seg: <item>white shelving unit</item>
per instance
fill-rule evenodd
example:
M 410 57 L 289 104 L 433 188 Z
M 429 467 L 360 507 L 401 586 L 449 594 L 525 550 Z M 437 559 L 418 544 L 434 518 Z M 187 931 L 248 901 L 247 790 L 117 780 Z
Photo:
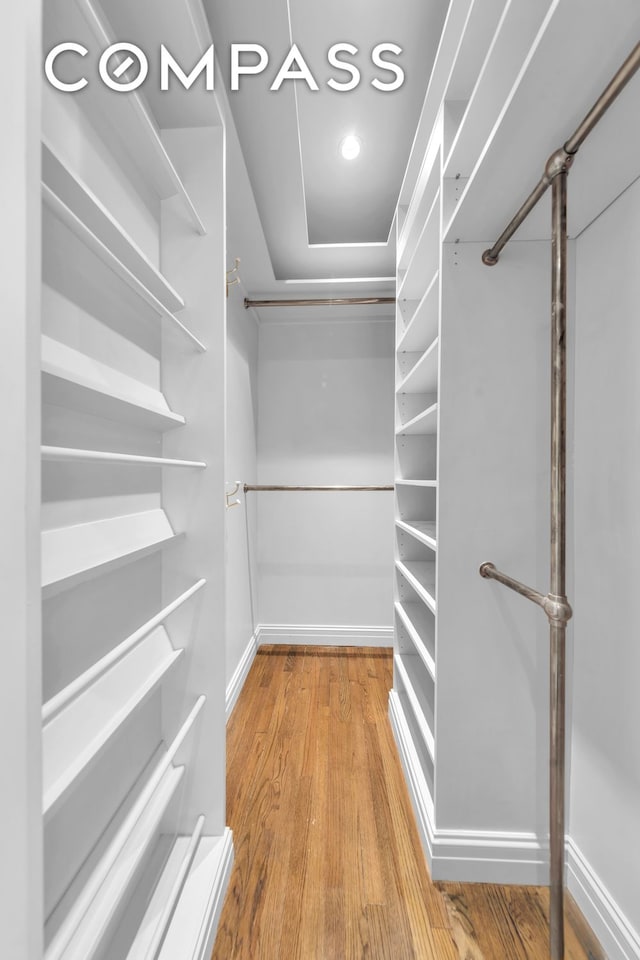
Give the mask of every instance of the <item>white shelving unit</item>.
M 190 129 L 174 129 L 137 94 L 114 94 L 93 83 L 84 94 L 69 96 L 43 86 L 42 189 L 43 263 L 41 353 L 42 411 L 42 487 L 43 705 L 42 710 L 45 960 L 118 960 L 181 957 L 205 960 L 210 954 L 232 859 L 231 833 L 225 826 L 224 501 L 225 204 L 223 119 L 215 94 Z M 127 5 L 114 0 L 52 0 L 44 6 L 44 48 L 73 36 L 94 54 L 127 33 Z M 144 0 L 145 16 L 165 37 L 179 31 L 187 59 L 211 42 L 199 0 L 163 8 Z
M 456 245 L 462 209 L 484 155 L 528 52 L 557 4 L 515 3 L 510 0 L 454 0 L 449 10 L 400 199 L 397 246 L 396 403 L 396 570 L 394 687 L 390 695 L 390 715 L 429 865 L 435 878 L 490 880 L 492 867 L 468 866 L 484 842 L 479 835 L 476 847 L 465 847 L 475 812 L 460 813 L 459 792 L 461 758 L 464 742 L 474 739 L 469 729 L 462 732 L 458 705 L 466 661 L 481 655 L 473 626 L 477 569 L 484 556 L 475 557 L 474 536 L 486 526 L 468 518 L 472 503 L 481 512 L 487 471 L 469 469 L 478 448 L 489 448 L 490 413 L 481 426 L 478 419 L 484 404 L 500 402 L 486 362 L 488 319 L 510 315 L 504 301 L 497 306 L 481 292 L 466 296 L 466 290 L 478 274 L 490 287 L 493 277 L 482 277 L 480 252 Z M 438 825 L 444 823 L 462 829 L 455 849 L 440 838 Z M 540 257 L 522 281 L 525 292 L 540 278 Z M 477 195 L 476 217 L 487 206 L 488 184 L 484 181 L 485 196 Z M 477 730 L 483 729 L 482 708 L 477 702 Z M 468 715 L 473 696 L 467 692 L 463 715 Z M 467 264 L 478 259 L 470 281 Z M 514 350 L 514 370 L 522 359 Z M 495 460 L 509 458 L 506 448 Z M 500 351 L 495 349 L 494 365 L 499 363 Z
M 410 780 L 413 798 L 420 797 L 419 822 L 425 837 L 433 805 L 436 748 L 435 729 L 435 627 L 437 608 L 437 483 L 439 396 L 439 342 L 440 258 L 442 203 L 441 179 L 442 123 L 441 117 L 427 148 L 419 188 L 407 204 L 404 219 L 400 220 L 397 241 L 398 253 L 396 339 L 396 548 L 394 689 L 390 693 L 390 711 L 398 741 L 406 746 L 401 753 L 406 770 L 408 752 L 412 758 Z

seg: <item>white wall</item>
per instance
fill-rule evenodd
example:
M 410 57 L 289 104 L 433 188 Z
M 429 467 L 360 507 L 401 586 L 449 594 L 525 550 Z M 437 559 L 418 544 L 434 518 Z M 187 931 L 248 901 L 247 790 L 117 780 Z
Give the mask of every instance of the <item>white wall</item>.
M 259 483 L 292 484 L 389 484 L 393 482 L 394 336 L 392 321 L 335 321 L 315 315 L 306 322 L 266 322 L 260 326 L 258 466 Z M 389 626 L 392 620 L 393 492 L 321 493 L 253 493 L 258 513 L 259 602 L 258 621 L 262 624 Z
M 226 477 L 228 481 L 257 482 L 256 443 L 258 407 L 257 391 L 258 329 L 253 311 L 244 310 L 242 291 L 237 287 L 231 287 L 227 305 L 227 411 L 226 436 Z M 227 584 L 226 640 L 226 680 L 227 686 L 236 671 L 256 626 L 257 604 L 256 525 L 255 501 L 240 492 L 230 500 L 239 499 L 240 504 L 226 510 L 226 562 Z M 233 490 L 233 482 L 227 484 L 227 491 Z
M 549 361 L 549 245 L 514 241 L 498 267 L 488 270 L 480 260 L 485 243 L 445 244 L 443 249 L 438 493 L 437 678 L 436 714 L 437 748 L 435 815 L 438 831 L 456 831 L 458 850 L 438 847 L 432 870 L 437 879 L 477 879 L 500 882 L 545 882 L 548 870 L 535 839 L 544 837 L 548 828 L 548 623 L 539 609 L 495 582 L 483 580 L 478 573 L 481 562 L 490 561 L 510 575 L 543 591 L 548 580 Z M 454 872 L 463 849 L 468 860 L 463 877 Z M 500 850 L 490 847 L 497 836 L 507 841 Z M 474 831 L 474 843 L 465 842 Z
M 3 661 L 0 677 L 0 727 L 3 732 L 3 763 L 0 811 L 3 827 L 2 860 L 0 868 L 0 925 L 4 955 L 20 960 L 40 960 L 42 948 L 42 883 L 40 658 L 39 453 L 39 305 L 40 293 L 39 192 L 40 4 L 29 0 L 3 10 L 3 24 L 10 41 L 0 63 L 0 87 L 6 92 L 3 105 L 4 140 L 0 164 L 0 207 L 3 213 L 3 229 L 0 238 L 0 293 L 3 339 L 0 354 L 0 397 L 3 413 L 3 454 L 0 475 L 0 527 L 3 547 L 0 556 L 0 607 L 2 611 Z
M 611 957 L 640 957 L 640 715 L 640 662 L 638 584 L 640 580 L 640 373 L 640 275 L 637 268 L 640 245 L 640 183 L 636 182 L 577 240 L 577 274 L 575 352 L 574 576 L 574 646 L 570 826 L 571 839 L 636 933 L 635 945 L 620 953 L 611 942 L 605 945 Z

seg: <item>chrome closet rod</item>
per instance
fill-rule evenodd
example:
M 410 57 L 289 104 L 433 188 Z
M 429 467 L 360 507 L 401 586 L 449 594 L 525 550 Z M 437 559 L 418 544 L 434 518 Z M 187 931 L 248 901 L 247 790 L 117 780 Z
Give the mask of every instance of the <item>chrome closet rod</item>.
M 245 310 L 251 307 L 294 307 L 360 305 L 396 304 L 396 297 L 351 297 L 347 298 L 315 298 L 299 299 L 244 299 Z
M 245 493 L 251 491 L 327 491 L 331 492 L 342 491 L 390 491 L 394 490 L 394 485 L 254 485 L 245 483 L 243 488 Z
M 550 739 L 549 769 L 550 791 L 549 802 L 550 826 L 550 960 L 564 960 L 565 742 L 565 715 L 566 629 L 573 612 L 566 596 L 566 433 L 567 355 L 566 332 L 567 272 L 567 178 L 576 152 L 610 105 L 640 67 L 640 44 L 638 44 L 573 134 L 547 161 L 543 177 L 492 248 L 484 252 L 482 259 L 487 266 L 495 265 L 502 249 L 550 185 L 552 189 L 552 286 L 551 309 L 551 420 L 550 523 L 550 592 L 544 595 L 496 569 L 491 562 L 482 563 L 479 571 L 482 577 L 496 580 L 541 606 L 548 616 L 550 633 Z
M 497 263 L 501 251 L 533 209 L 561 170 L 567 171 L 571 165 L 576 154 L 586 138 L 640 67 L 640 43 L 638 43 L 613 77 L 605 89 L 565 144 L 552 154 L 547 161 L 542 177 L 492 247 L 483 253 L 482 258 L 485 265 L 491 266 Z

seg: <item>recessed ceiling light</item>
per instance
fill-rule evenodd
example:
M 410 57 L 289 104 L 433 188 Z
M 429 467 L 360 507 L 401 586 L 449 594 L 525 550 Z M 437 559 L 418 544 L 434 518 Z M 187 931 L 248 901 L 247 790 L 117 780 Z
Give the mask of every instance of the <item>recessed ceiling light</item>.
M 358 157 L 361 149 L 361 141 L 356 135 L 348 135 L 340 142 L 340 152 L 343 158 L 347 160 L 352 160 Z

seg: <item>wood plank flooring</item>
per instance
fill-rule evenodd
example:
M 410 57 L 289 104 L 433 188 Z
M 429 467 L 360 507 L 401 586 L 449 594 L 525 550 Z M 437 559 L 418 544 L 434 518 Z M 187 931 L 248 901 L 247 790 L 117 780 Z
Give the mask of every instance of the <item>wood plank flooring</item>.
M 387 715 L 387 696 L 392 683 L 392 652 L 378 648 L 289 647 L 261 646 L 228 726 L 227 820 L 234 833 L 235 862 L 211 960 L 534 960 L 547 960 L 547 901 L 545 889 L 432 883 L 429 878 Z M 579 924 L 568 926 L 568 960 L 605 960 L 595 944 L 580 945 L 587 935 Z

